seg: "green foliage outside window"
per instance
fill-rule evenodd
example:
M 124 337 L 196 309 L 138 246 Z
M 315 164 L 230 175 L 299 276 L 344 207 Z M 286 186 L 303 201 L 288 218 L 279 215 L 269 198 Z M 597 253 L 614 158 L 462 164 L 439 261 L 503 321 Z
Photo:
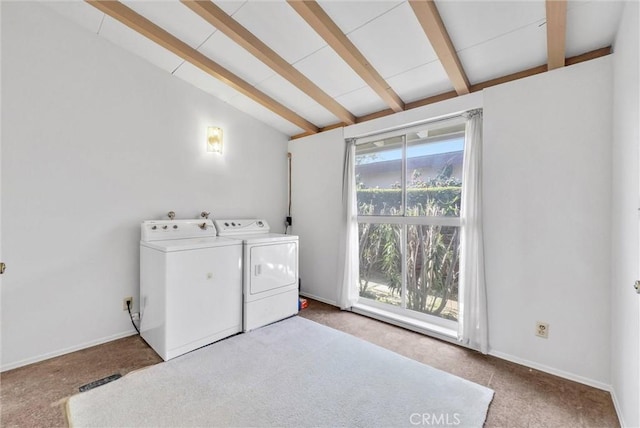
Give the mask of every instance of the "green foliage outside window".
M 430 225 L 407 225 L 406 244 L 403 246 L 402 226 L 393 224 L 361 223 L 359 229 L 360 259 L 360 296 L 376 299 L 371 284 L 385 284 L 392 296 L 400 297 L 402 282 L 402 250 L 406 248 L 406 308 L 420 312 L 456 320 L 458 313 L 446 305 L 451 301 L 457 302 L 459 262 L 459 227 Z M 406 216 L 436 216 L 459 217 L 460 210 L 461 183 L 457 180 L 442 174 L 439 181 L 423 182 L 419 180 L 419 174 L 413 173 L 411 187 L 406 189 Z M 359 215 L 401 215 L 402 188 L 383 189 L 367 189 L 360 185 L 357 191 Z

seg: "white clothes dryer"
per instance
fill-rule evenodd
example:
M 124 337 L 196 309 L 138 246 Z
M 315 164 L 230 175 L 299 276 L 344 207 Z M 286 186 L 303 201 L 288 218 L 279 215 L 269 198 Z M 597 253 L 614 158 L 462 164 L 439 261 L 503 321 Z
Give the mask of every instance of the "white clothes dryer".
M 217 237 L 212 221 L 207 219 L 146 221 L 142 223 L 142 235 L 140 245 L 140 332 L 142 337 L 158 354 L 165 361 L 242 331 L 242 244 L 237 240 Z
M 243 243 L 243 331 L 249 331 L 294 315 L 298 313 L 298 237 L 294 235 L 271 233 L 267 221 L 263 219 L 223 219 L 214 221 L 219 236 L 238 239 Z

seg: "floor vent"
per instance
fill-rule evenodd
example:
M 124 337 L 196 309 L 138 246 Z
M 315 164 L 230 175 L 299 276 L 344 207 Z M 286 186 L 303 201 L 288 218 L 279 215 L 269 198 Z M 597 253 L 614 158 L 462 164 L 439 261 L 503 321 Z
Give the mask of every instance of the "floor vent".
M 104 378 L 93 381 L 87 384 L 80 387 L 79 390 L 80 392 L 84 392 L 95 388 L 101 386 L 110 382 L 118 379 L 122 377 L 122 375 L 118 373 L 117 373 Z

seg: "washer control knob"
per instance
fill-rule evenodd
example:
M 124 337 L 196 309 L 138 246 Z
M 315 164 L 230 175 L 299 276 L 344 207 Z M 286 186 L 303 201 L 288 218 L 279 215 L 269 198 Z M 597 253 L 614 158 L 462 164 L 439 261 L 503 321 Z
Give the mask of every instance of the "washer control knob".
M 161 229 L 165 229 L 165 231 L 168 227 L 169 226 L 165 225 L 161 227 L 163 228 Z
M 257 224 L 259 227 L 264 227 L 264 223 L 262 221 L 258 221 Z
M 230 224 L 235 227 L 237 225 L 233 222 Z
M 152 230 L 156 230 L 157 228 L 156 224 L 155 226 L 154 224 L 151 228 Z
M 223 224 L 227 227 L 230 225 L 228 224 L 230 223 L 226 222 Z
M 178 225 L 173 225 L 173 229 L 178 229 Z

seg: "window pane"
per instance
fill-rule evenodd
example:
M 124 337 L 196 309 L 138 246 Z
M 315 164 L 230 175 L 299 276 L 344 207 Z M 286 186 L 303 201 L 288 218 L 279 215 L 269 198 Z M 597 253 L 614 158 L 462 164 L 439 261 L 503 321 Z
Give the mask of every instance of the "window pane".
M 407 216 L 460 216 L 460 204 L 464 140 L 464 133 L 460 132 L 444 135 L 430 136 L 434 130 L 415 132 L 407 135 L 407 170 L 406 168 L 407 186 Z
M 358 210 L 358 215 L 402 215 L 402 177 L 403 135 L 360 145 L 356 147 L 355 169 L 357 190 Z
M 359 262 L 359 296 L 398 306 L 401 304 L 401 290 L 402 286 L 401 275 L 401 241 L 402 227 L 399 225 L 359 223 L 359 243 L 360 247 Z
M 407 299 L 406 305 L 407 309 L 456 321 L 458 317 L 458 284 L 459 262 L 459 227 L 427 225 L 407 225 L 406 281 Z

